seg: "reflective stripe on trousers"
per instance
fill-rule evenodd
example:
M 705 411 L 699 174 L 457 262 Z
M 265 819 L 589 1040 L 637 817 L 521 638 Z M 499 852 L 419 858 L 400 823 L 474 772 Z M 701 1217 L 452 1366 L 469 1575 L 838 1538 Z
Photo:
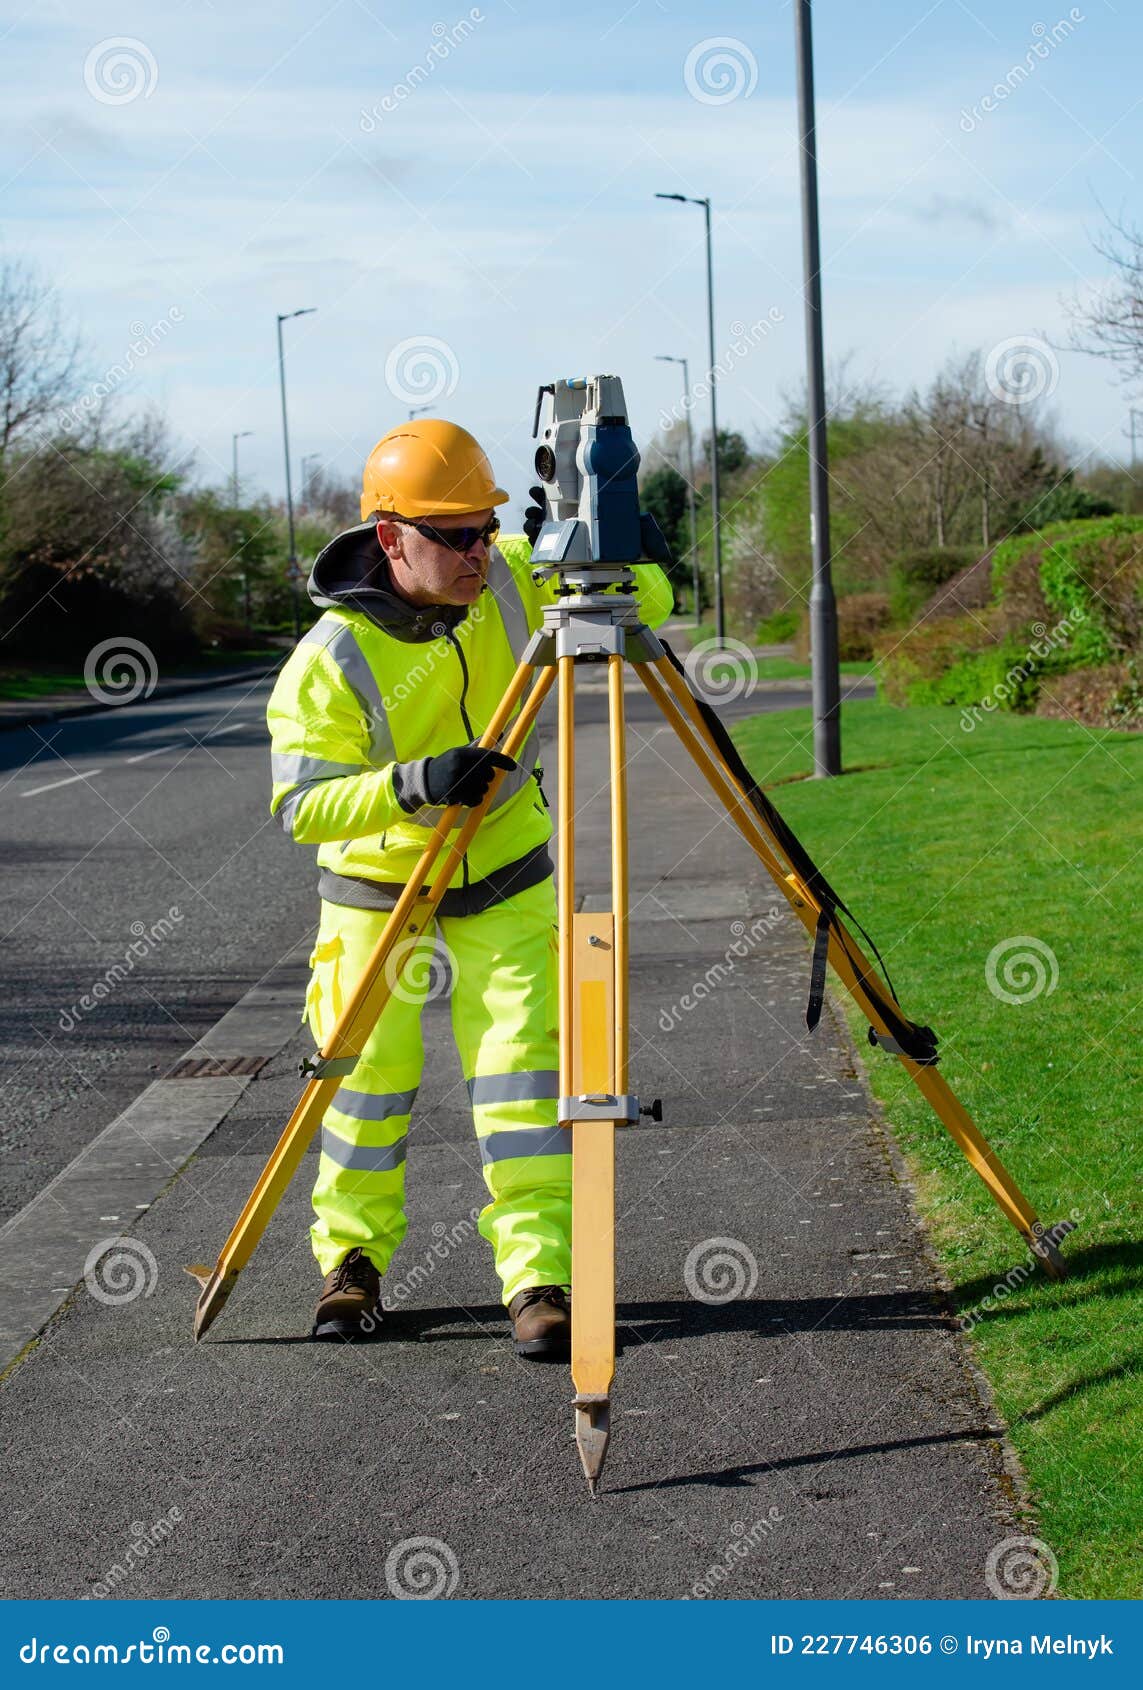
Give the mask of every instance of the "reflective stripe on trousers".
M 433 961 L 432 933 L 423 935 L 355 1070 L 342 1082 L 324 1119 L 311 1237 L 323 1273 L 355 1246 L 361 1246 L 383 1273 L 405 1234 L 404 1183 L 410 1116 L 422 1075 L 421 1007 L 450 978 L 452 1026 L 467 1084 L 437 1100 L 437 1111 L 470 1105 L 488 1200 L 478 1227 L 492 1245 L 505 1303 L 527 1285 L 570 1282 L 570 1130 L 557 1126 L 558 1035 L 554 889 L 551 878 L 476 916 L 441 918 L 436 927 L 447 955 L 447 972 Z M 333 1025 L 335 1003 L 345 1004 L 387 920 L 386 912 L 324 904 L 306 1010 L 315 1039 L 320 1042 Z M 425 1177 L 453 1186 L 477 1165 L 470 1140 L 457 1143 L 438 1111 L 420 1112 L 411 1137 Z M 410 1258 L 423 1274 L 423 1254 L 414 1247 Z M 391 1275 L 400 1280 L 400 1260 Z

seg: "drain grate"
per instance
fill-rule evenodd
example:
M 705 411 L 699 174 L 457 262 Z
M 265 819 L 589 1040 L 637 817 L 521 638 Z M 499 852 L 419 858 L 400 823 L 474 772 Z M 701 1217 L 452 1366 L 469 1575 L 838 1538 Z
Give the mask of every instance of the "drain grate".
M 185 1058 L 178 1063 L 164 1078 L 178 1080 L 256 1074 L 270 1059 L 266 1056 L 252 1057 L 239 1057 L 222 1059 L 210 1057 Z

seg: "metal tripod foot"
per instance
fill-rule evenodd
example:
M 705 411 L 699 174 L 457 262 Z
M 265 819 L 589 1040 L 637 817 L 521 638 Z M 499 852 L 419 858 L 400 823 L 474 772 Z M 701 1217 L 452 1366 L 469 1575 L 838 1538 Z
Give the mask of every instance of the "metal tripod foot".
M 204 1264 L 188 1265 L 185 1269 L 199 1284 L 202 1288 L 196 1307 L 194 1322 L 194 1337 L 196 1342 L 201 1339 L 222 1310 L 238 1280 L 238 1270 L 224 1275 Z
M 592 1496 L 596 1495 L 609 1440 L 610 1430 L 610 1399 L 605 1393 L 580 1393 L 574 1398 L 575 1414 L 575 1435 L 582 1466 Z

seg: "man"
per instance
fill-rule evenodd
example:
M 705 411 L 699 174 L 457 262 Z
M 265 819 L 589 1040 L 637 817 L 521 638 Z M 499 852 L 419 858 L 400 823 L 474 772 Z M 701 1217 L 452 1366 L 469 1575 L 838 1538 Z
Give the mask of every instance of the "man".
M 570 1335 L 570 1129 L 558 1127 L 558 990 L 556 908 L 548 841 L 552 832 L 532 733 L 518 762 L 477 746 L 553 590 L 533 584 L 525 535 L 499 539 L 495 507 L 508 501 L 476 439 L 454 424 L 426 417 L 393 429 L 377 444 L 364 467 L 361 525 L 338 536 L 319 554 L 307 588 L 324 613 L 284 665 L 267 709 L 273 752 L 272 810 L 296 842 L 317 845 L 321 914 L 304 1014 L 319 1046 L 330 1035 L 444 806 L 481 802 L 497 768 L 508 771 L 438 910 L 436 925 L 422 936 L 371 1036 L 324 1118 L 311 1241 L 325 1279 L 312 1330 L 316 1338 L 355 1339 L 375 1330 L 381 1279 L 405 1233 L 404 1169 L 410 1114 L 424 1065 L 420 1021 L 437 931 L 450 960 L 452 1025 L 470 1101 L 489 1199 L 478 1230 L 491 1243 L 519 1354 L 537 1359 L 567 1355 Z M 643 614 L 656 626 L 669 614 L 673 595 L 656 565 L 639 565 Z

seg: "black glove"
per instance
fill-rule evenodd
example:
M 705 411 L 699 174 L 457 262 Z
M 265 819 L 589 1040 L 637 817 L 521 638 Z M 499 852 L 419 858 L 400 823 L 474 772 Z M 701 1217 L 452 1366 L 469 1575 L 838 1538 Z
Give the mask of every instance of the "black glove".
M 547 518 L 545 489 L 539 484 L 529 489 L 529 497 L 534 502 L 525 509 L 523 524 L 524 532 L 530 544 L 534 546 L 540 530 Z
M 512 771 L 517 765 L 513 759 L 496 750 L 475 745 L 467 745 L 453 748 L 437 756 L 397 764 L 394 770 L 394 789 L 398 802 L 409 814 L 424 806 L 445 806 L 458 803 L 470 807 L 476 806 L 484 798 L 496 770 Z

